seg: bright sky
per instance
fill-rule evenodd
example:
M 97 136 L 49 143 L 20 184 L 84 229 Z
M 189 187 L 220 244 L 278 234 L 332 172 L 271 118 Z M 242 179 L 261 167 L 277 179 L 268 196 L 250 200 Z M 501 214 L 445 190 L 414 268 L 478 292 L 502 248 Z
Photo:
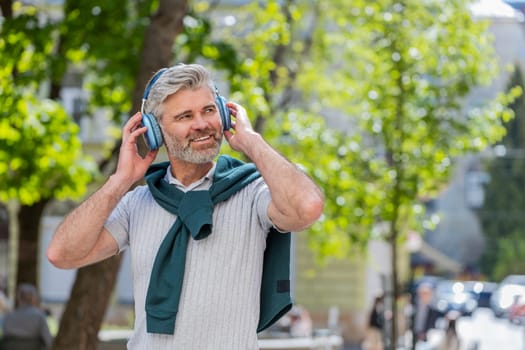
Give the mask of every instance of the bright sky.
M 475 14 L 482 17 L 516 17 L 517 11 L 509 5 L 502 0 L 479 0 L 472 5 L 472 9 Z

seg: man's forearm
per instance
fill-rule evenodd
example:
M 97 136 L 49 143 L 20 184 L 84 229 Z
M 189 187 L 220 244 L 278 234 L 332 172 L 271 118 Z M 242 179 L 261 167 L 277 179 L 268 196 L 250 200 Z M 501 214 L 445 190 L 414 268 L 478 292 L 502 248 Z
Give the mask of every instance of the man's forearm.
M 285 225 L 279 228 L 290 230 L 301 230 L 309 226 L 318 219 L 321 214 L 324 203 L 323 195 L 318 186 L 303 172 L 295 165 L 290 162 L 269 145 L 261 136 L 257 134 L 253 138 L 250 143 L 250 147 L 246 148 L 246 154 L 256 165 L 269 187 L 272 197 L 272 203 L 276 208 L 278 212 L 278 218 L 271 218 L 278 220 L 277 224 Z
M 91 196 L 80 205 L 67 215 L 63 221 L 58 227 L 48 247 L 47 254 L 49 260 L 55 265 L 59 267 L 68 268 L 76 261 L 80 261 L 89 255 L 98 242 L 106 220 L 117 204 L 130 187 L 117 179 L 115 176 L 111 176 L 105 184 Z

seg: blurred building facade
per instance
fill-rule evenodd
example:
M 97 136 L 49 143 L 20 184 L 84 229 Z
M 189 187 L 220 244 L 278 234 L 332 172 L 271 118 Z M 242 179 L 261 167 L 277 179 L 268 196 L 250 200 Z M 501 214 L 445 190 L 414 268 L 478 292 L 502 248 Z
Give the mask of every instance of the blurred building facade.
M 425 242 L 451 259 L 463 265 L 466 269 L 476 273 L 475 266 L 479 260 L 485 248 L 484 240 L 480 224 L 473 210 L 482 206 L 484 198 L 483 191 L 483 184 L 489 179 L 482 169 L 481 164 L 483 157 L 492 156 L 489 149 L 486 154 L 472 154 L 456 160 L 455 171 L 451 180 L 439 197 L 428 203 L 428 212 L 440 214 L 441 220 L 435 231 L 425 233 Z M 494 38 L 494 44 L 499 63 L 500 74 L 489 86 L 477 88 L 470 94 L 466 104 L 470 106 L 476 106 L 485 101 L 492 100 L 498 93 L 506 90 L 512 73 L 510 69 L 515 65 L 519 66 L 523 71 L 525 67 L 525 28 L 524 15 L 503 1 L 499 0 L 480 0 L 472 5 L 472 12 L 477 18 L 490 20 L 490 31 Z M 423 257 L 417 257 L 421 263 L 429 262 Z

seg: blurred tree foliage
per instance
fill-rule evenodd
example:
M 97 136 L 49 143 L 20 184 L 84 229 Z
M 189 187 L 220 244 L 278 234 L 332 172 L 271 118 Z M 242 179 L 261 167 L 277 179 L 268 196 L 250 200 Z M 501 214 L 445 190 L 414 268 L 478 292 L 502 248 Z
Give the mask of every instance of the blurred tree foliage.
M 54 48 L 53 33 L 59 29 L 55 22 L 40 28 L 36 8 L 23 6 L 19 3 L 10 4 L 12 12 L 4 11 L 7 2 L 3 1 L 2 10 L 5 14 L 0 29 L 0 184 L 0 201 L 9 202 L 10 222 L 10 252 L 9 295 L 13 296 L 16 284 L 23 282 L 36 283 L 37 277 L 38 235 L 40 216 L 48 202 L 52 199 L 78 198 L 83 194 L 87 185 L 96 173 L 96 167 L 93 160 L 83 154 L 79 134 L 79 128 L 66 113 L 58 101 L 58 95 L 52 95 L 49 85 L 50 72 L 54 68 L 52 60 Z M 47 87 L 48 93 L 43 93 Z
M 523 274 L 525 270 L 525 240 L 523 239 L 525 231 L 525 217 L 523 213 L 525 208 L 525 97 L 522 95 L 509 105 L 516 117 L 505 124 L 507 131 L 506 135 L 495 147 L 496 155 L 486 162 L 486 170 L 489 176 L 489 181 L 484 185 L 485 195 L 483 204 L 477 213 L 480 219 L 485 239 L 486 248 L 481 260 L 482 273 L 492 280 L 499 281 L 509 274 Z M 508 84 L 508 89 L 518 86 L 524 88 L 523 73 L 517 65 Z
M 323 188 L 327 198 L 324 217 L 309 232 L 311 247 L 321 256 L 346 256 L 357 247 L 363 247 L 370 238 L 381 238 L 390 242 L 393 271 L 391 291 L 398 296 L 397 246 L 411 232 L 421 232 L 432 224 L 424 220 L 423 200 L 437 195 L 440 188 L 446 184 L 455 158 L 469 152 L 480 151 L 504 135 L 504 122 L 512 119 L 512 111 L 505 107 L 521 90 L 515 89 L 481 105 L 465 107 L 468 94 L 474 87 L 490 83 L 497 73 L 496 59 L 486 22 L 473 19 L 468 7 L 469 1 L 460 0 L 448 1 L 387 0 L 373 1 L 288 1 L 245 4 L 236 13 L 238 23 L 224 28 L 241 58 L 242 78 L 232 80 L 233 98 L 240 100 L 256 115 L 256 125 L 264 124 L 265 136 L 274 142 L 289 158 L 303 165 Z M 320 116 L 336 121 L 331 128 Z

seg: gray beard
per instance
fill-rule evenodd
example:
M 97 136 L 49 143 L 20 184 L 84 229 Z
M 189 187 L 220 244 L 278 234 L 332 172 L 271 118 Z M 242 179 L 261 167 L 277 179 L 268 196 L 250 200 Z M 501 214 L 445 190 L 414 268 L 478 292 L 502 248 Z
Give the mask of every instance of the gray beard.
M 173 157 L 180 160 L 191 163 L 196 164 L 203 164 L 208 163 L 212 161 L 216 158 L 219 153 L 220 148 L 222 140 L 216 142 L 214 147 L 203 150 L 194 150 L 189 146 L 184 146 L 177 142 L 169 139 L 167 139 L 165 143 L 169 154 Z

